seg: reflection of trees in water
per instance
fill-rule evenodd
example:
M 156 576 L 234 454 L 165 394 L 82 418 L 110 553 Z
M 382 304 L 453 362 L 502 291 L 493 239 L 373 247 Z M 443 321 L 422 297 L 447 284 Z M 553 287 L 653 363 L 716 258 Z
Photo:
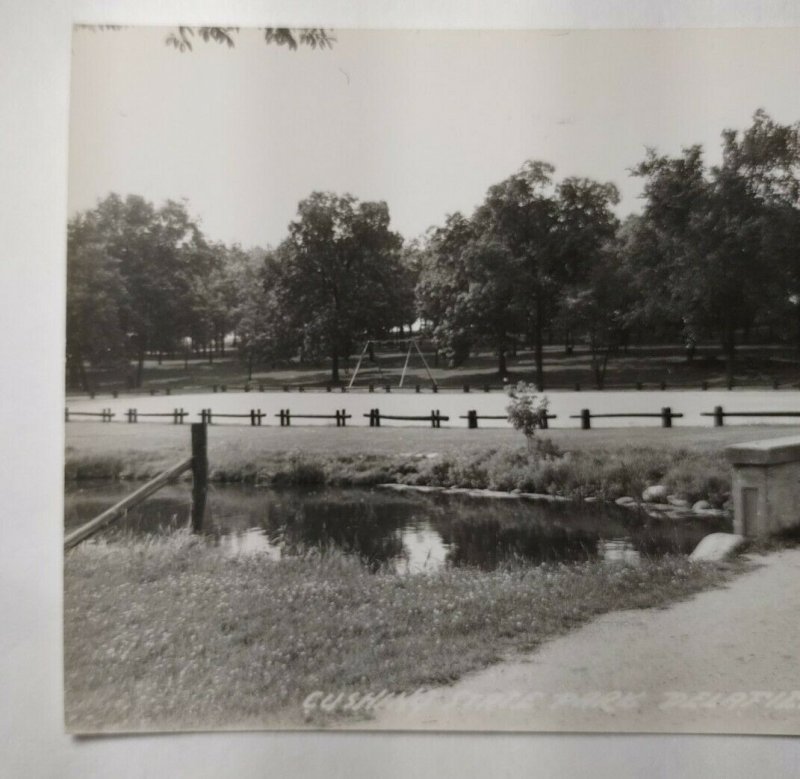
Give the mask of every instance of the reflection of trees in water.
M 537 564 L 552 561 L 583 561 L 597 556 L 598 534 L 585 530 L 566 528 L 562 526 L 532 521 L 505 522 L 494 518 L 487 518 L 482 520 L 457 518 L 449 521 L 438 521 L 435 526 L 449 547 L 447 561 L 454 565 L 470 565 L 490 570 L 504 561 L 519 559 Z
M 288 554 L 296 554 L 310 548 L 318 549 L 337 548 L 346 553 L 359 555 L 373 570 L 404 553 L 400 530 L 407 524 L 408 516 L 401 506 L 379 506 L 370 501 L 331 501 L 321 497 L 288 504 L 272 502 L 268 505 L 265 520 L 268 533 L 280 534 L 283 547 Z

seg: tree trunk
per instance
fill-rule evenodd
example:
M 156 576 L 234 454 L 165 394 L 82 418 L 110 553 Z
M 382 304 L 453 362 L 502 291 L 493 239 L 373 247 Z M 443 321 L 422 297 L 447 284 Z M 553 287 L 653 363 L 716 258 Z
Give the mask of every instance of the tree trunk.
M 143 365 L 145 357 L 145 345 L 143 341 L 139 348 L 137 358 L 137 366 L 135 384 L 135 388 L 141 388 L 143 381 Z
M 335 384 L 339 384 L 339 357 L 338 353 L 334 351 L 332 358 L 331 381 Z
M 248 381 L 252 381 L 253 371 L 253 352 L 251 349 L 248 354 Z
M 534 342 L 535 352 L 536 380 L 537 389 L 540 393 L 544 391 L 543 349 L 543 331 L 544 313 L 541 301 L 537 300 L 535 304 L 536 310 L 535 344 Z
M 498 350 L 498 373 L 502 378 L 508 375 L 507 367 L 506 352 L 504 347 L 500 347 Z
M 735 331 L 730 327 L 725 329 L 723 348 L 725 357 L 726 369 L 726 382 L 729 386 L 734 379 L 735 359 L 736 346 L 735 337 Z

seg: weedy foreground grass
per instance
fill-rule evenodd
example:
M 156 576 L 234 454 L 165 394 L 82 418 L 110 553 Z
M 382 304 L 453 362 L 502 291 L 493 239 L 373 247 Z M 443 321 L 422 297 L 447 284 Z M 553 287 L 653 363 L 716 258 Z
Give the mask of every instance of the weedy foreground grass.
M 74 732 L 308 725 L 302 718 L 302 699 L 316 690 L 343 692 L 404 691 L 451 682 L 466 672 L 495 662 L 514 651 L 533 649 L 543 641 L 610 610 L 660 606 L 724 582 L 745 564 L 697 565 L 680 556 L 643 561 L 638 567 L 600 562 L 509 567 L 489 572 L 462 567 L 403 577 L 386 571 L 372 574 L 357 560 L 333 552 L 272 561 L 259 554 L 227 556 L 201 539 L 182 532 L 149 540 L 87 543 L 67 554 L 65 562 L 65 678 L 67 727 Z

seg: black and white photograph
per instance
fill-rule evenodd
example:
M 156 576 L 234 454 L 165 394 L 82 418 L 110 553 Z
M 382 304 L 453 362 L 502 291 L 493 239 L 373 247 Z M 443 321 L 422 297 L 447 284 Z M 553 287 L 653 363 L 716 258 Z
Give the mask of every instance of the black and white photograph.
M 64 727 L 72 735 L 248 730 L 800 734 L 800 90 L 800 29 L 443 30 L 75 24 L 71 41 L 64 323 L 63 647 Z

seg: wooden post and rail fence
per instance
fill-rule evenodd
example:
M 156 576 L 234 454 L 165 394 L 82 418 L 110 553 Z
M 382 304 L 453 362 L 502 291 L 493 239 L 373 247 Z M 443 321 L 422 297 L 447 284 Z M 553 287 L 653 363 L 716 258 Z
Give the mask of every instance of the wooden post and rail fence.
M 119 415 L 108 408 L 97 411 L 75 411 L 65 407 L 65 422 L 74 421 L 78 418 L 93 418 L 105 423 L 110 423 L 118 416 L 124 416 L 129 424 L 134 424 L 145 418 L 158 418 L 169 419 L 174 425 L 182 425 L 190 413 L 179 407 L 167 412 L 140 412 L 134 407 Z M 580 420 L 580 429 L 592 430 L 592 419 L 660 418 L 662 428 L 672 428 L 673 420 L 684 418 L 683 413 L 673 411 L 670 407 L 663 407 L 660 412 L 593 413 L 589 408 L 581 409 L 580 414 L 573 414 L 568 418 Z M 362 415 L 369 420 L 368 427 L 381 427 L 383 421 L 414 421 L 430 423 L 432 428 L 440 428 L 442 422 L 450 422 L 450 417 L 434 409 L 427 415 L 406 415 L 384 414 L 377 407 Z M 725 411 L 722 406 L 716 406 L 712 412 L 701 412 L 700 417 L 713 417 L 713 426 L 718 427 L 724 426 L 726 418 L 800 418 L 800 411 L 776 411 L 770 410 L 748 411 Z M 347 420 L 354 418 L 344 409 L 336 409 L 333 414 L 295 413 L 287 408 L 274 415 L 279 421 L 279 427 L 290 427 L 295 420 L 332 420 L 336 427 L 347 427 Z M 260 409 L 252 409 L 244 413 L 220 413 L 208 408 L 197 412 L 201 423 L 211 425 L 215 419 L 247 419 L 252 427 L 260 427 L 269 415 Z M 467 429 L 477 429 L 481 420 L 508 420 L 508 415 L 484 415 L 471 408 L 466 414 L 457 418 L 467 420 Z M 549 429 L 549 420 L 556 419 L 557 415 L 546 414 L 540 417 L 540 428 Z
M 191 428 L 191 456 L 178 462 L 93 519 L 66 534 L 64 540 L 65 551 L 70 549 L 119 518 L 125 516 L 130 509 L 134 508 L 167 484 L 172 482 L 185 472 L 191 470 L 193 483 L 192 494 L 192 512 L 191 523 L 193 531 L 198 532 L 202 529 L 206 500 L 208 479 L 207 426 L 202 423 L 192 423 Z

